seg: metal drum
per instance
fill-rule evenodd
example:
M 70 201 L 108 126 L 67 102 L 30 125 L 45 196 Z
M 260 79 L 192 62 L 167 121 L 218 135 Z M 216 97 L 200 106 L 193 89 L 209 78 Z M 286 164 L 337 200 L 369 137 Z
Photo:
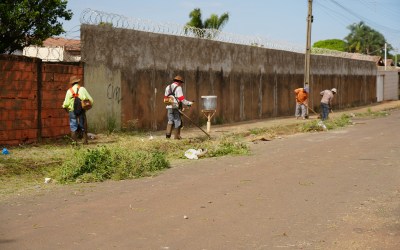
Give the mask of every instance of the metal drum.
M 202 102 L 202 110 L 205 111 L 214 111 L 216 110 L 217 102 L 217 96 L 201 96 Z

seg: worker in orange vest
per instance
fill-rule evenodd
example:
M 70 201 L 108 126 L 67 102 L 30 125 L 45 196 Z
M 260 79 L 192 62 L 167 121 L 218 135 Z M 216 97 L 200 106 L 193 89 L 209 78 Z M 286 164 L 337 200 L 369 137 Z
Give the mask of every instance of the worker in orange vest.
M 299 119 L 301 117 L 302 119 L 306 119 L 307 115 L 308 107 L 307 109 L 308 104 L 308 100 L 309 88 L 307 87 L 303 87 L 305 88 L 298 88 L 294 90 L 294 92 L 296 96 L 296 106 L 295 113 L 296 119 Z

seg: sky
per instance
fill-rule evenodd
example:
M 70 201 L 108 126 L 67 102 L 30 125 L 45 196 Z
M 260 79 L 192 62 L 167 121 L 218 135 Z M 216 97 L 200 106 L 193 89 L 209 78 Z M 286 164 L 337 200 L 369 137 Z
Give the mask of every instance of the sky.
M 67 8 L 72 10 L 74 15 L 71 21 L 63 21 L 64 30 L 69 31 L 63 36 L 71 38 L 79 38 L 79 28 L 82 11 L 88 8 L 101 11 L 120 15 L 130 18 L 150 20 L 154 23 L 172 23 L 184 26 L 189 20 L 189 13 L 195 8 L 200 8 L 203 21 L 213 13 L 219 16 L 225 12 L 229 12 L 229 21 L 221 30 L 232 34 L 261 37 L 276 43 L 285 43 L 305 47 L 306 41 L 308 0 L 212 0 L 112 0 L 68 0 Z M 312 45 L 315 41 L 330 39 L 342 39 L 350 33 L 348 26 L 362 21 L 383 35 L 389 44 L 400 53 L 400 0 L 313 0 L 312 9 L 314 20 L 312 25 L 311 38 Z

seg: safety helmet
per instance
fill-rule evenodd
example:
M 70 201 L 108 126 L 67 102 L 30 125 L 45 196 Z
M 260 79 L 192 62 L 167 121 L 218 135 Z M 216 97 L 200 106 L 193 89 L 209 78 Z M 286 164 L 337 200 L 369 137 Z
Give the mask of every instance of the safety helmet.
M 308 93 L 309 93 L 309 87 L 304 87 L 304 91 Z
M 337 89 L 336 88 L 332 88 L 331 90 L 333 93 L 337 93 Z
M 183 83 L 184 83 L 184 81 L 183 77 L 179 76 L 181 75 L 176 75 L 178 76 L 175 76 L 173 80 L 175 81 L 179 81 Z

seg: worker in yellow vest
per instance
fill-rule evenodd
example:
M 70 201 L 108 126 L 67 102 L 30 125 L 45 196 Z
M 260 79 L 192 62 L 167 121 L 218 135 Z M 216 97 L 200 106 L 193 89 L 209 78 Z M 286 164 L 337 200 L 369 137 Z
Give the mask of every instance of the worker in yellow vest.
M 69 125 L 70 123 L 71 136 L 74 142 L 77 142 L 78 137 L 82 136 L 84 140 L 84 144 L 88 143 L 87 129 L 88 125 L 87 124 L 86 111 L 92 107 L 93 103 L 93 99 L 90 95 L 88 91 L 84 87 L 79 85 L 80 79 L 76 76 L 71 76 L 69 83 L 72 86 L 66 91 L 65 99 L 62 106 L 69 114 Z

